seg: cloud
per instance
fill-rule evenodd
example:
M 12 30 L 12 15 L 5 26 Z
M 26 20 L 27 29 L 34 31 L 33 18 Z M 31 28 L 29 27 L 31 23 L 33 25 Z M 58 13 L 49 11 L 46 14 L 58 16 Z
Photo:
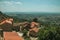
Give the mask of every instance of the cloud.
M 22 3 L 20 2 L 16 2 L 14 3 L 22 5 Z
M 5 8 L 8 7 L 13 8 L 13 7 L 17 8 L 21 6 L 22 5 L 24 4 L 22 2 L 14 1 L 2 1 L 1 3 L 0 1 L 0 5 L 1 7 L 0 8 Z
M 22 2 L 18 2 L 12 1 L 2 1 L 1 3 L 0 1 L 0 5 L 22 5 Z
M 20 7 L 24 4 L 23 3 L 19 1 L 20 2 L 16 1 L 0 1 L 0 11 L 17 11 L 17 10 L 22 8 Z

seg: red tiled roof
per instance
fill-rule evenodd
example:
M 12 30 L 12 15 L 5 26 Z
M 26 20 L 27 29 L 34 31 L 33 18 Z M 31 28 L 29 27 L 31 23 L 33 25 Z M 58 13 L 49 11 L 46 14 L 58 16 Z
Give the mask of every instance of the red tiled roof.
M 19 35 L 15 32 L 4 32 L 4 36 L 3 34 L 4 38 L 4 40 L 24 40 L 22 37 L 18 36 Z

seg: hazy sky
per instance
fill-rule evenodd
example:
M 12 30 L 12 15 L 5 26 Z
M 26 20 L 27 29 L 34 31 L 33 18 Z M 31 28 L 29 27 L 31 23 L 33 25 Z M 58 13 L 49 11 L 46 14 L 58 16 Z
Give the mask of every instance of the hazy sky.
M 60 0 L 0 0 L 0 11 L 7 12 L 60 12 Z

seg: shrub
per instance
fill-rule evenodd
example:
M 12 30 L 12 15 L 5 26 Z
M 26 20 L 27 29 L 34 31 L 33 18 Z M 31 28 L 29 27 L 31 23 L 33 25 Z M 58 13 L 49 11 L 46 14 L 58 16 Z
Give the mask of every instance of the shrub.
M 38 32 L 39 35 L 38 40 L 60 40 L 60 27 L 45 27 L 47 28 L 40 29 L 39 34 Z

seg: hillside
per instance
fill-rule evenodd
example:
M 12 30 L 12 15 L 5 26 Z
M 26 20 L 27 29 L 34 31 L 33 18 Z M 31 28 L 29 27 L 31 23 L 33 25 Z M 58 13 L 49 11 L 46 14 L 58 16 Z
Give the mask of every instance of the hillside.
M 0 21 L 6 18 L 7 18 L 11 17 L 5 14 L 0 11 Z
M 19 28 L 20 24 L 20 22 L 23 22 L 27 20 L 29 22 L 31 22 L 33 18 L 37 17 L 38 18 L 38 22 L 42 25 L 38 27 L 40 28 L 40 29 L 38 33 L 37 32 L 38 36 L 38 40 L 60 40 L 60 14 L 20 14 L 22 13 L 16 14 L 18 13 L 14 14 L 15 13 L 7 14 L 8 13 L 5 14 L 1 12 L 0 13 L 0 20 L 1 20 L 5 18 L 10 17 L 14 18 L 14 24 L 15 24 L 14 26 L 18 27 L 15 29 L 14 27 L 15 31 L 16 29 L 20 29 Z M 26 36 L 23 36 L 25 40 L 28 40 L 31 39 Z M 26 33 L 27 35 L 27 31 L 26 30 L 22 30 L 22 33 L 25 34 Z M 19 26 L 15 26 L 18 25 L 19 25 Z M 24 27 L 23 25 L 22 28 Z M 12 14 L 13 14 L 13 15 L 12 16 Z M 19 32 L 20 32 L 20 31 L 19 30 Z
M 12 16 L 15 20 L 13 21 L 18 22 L 22 22 L 26 20 L 30 21 L 29 22 L 33 21 L 31 20 L 36 17 L 37 19 L 38 17 L 38 20 L 42 25 L 47 26 L 60 26 L 60 13 L 43 13 L 39 12 L 41 13 L 37 12 L 36 13 L 34 12 L 9 12 L 5 14 L 8 14 L 6 15 Z
M 6 14 L 0 11 L 0 22 L 5 19 L 8 18 L 13 18 L 14 20 L 14 22 L 19 22 L 20 19 L 18 17 L 7 15 L 7 12 Z

